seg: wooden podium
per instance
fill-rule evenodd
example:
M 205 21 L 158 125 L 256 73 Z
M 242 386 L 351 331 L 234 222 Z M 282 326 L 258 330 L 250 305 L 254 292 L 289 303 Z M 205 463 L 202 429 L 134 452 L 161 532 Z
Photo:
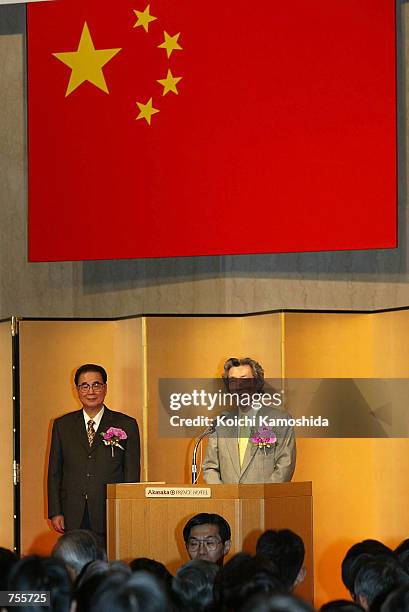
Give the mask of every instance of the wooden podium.
M 310 481 L 278 484 L 233 485 L 214 485 L 196 486 L 180 484 L 148 483 L 123 483 L 107 485 L 107 521 L 108 555 L 110 559 L 121 559 L 127 561 L 137 557 L 148 557 L 163 562 L 172 573 L 188 560 L 182 533 L 185 523 L 194 515 L 200 512 L 219 513 L 229 522 L 232 532 L 232 546 L 229 557 L 242 550 L 254 554 L 257 538 L 266 529 L 291 529 L 302 537 L 306 548 L 305 564 L 307 571 L 306 579 L 297 589 L 297 593 L 309 601 L 313 602 L 313 567 L 312 486 Z

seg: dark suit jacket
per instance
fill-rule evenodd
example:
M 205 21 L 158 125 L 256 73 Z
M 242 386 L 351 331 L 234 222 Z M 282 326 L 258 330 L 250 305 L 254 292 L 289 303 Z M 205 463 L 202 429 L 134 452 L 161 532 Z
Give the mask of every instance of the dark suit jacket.
M 140 443 L 138 426 L 136 420 L 122 413 L 111 411 L 106 406 L 91 449 L 89 446 L 82 409 L 65 415 L 54 420 L 48 470 L 48 518 L 61 514 L 65 517 L 65 531 L 80 528 L 86 502 L 87 500 L 91 527 L 96 533 L 106 533 L 106 483 L 138 482 L 140 478 Z M 100 433 L 105 431 L 110 427 L 122 428 L 127 434 L 128 438 L 120 442 L 125 450 L 115 447 L 113 458 L 111 447 L 104 444 Z

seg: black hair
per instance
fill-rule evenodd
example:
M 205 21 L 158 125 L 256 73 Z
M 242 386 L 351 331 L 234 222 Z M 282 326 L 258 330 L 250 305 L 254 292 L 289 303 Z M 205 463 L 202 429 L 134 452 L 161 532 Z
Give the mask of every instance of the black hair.
M 172 608 L 171 602 L 164 588 L 156 578 L 151 574 L 142 571 L 133 573 L 129 576 L 122 575 L 117 573 L 110 576 L 102 582 L 91 599 L 89 607 L 89 612 L 99 612 L 102 610 L 109 610 L 109 612 L 171 612 Z
M 131 571 L 128 565 L 120 561 L 115 561 L 109 564 L 107 561 L 98 560 L 90 562 L 86 565 L 78 576 L 74 584 L 74 594 L 73 598 L 76 603 L 76 612 L 88 612 L 91 599 L 101 584 L 105 581 L 107 577 L 116 574 L 127 576 L 131 575 Z
M 262 594 L 256 594 L 248 599 L 239 610 L 239 612 L 313 612 L 313 608 L 305 601 L 288 593 L 264 593 Z
M 320 607 L 320 612 L 355 612 L 363 609 L 361 606 L 349 600 L 339 599 L 338 600 L 334 600 L 327 603 Z
M 354 588 L 355 596 L 358 600 L 360 596 L 364 597 L 369 608 L 374 611 L 380 609 L 381 605 L 390 592 L 405 584 L 409 584 L 409 576 L 395 558 L 390 556 L 379 556 L 365 563 L 360 569 L 355 579 Z
M 67 570 L 62 561 L 52 557 L 42 557 L 35 555 L 25 557 L 17 562 L 12 568 L 9 573 L 7 590 L 12 591 L 50 591 L 50 605 L 28 605 L 19 606 L 19 612 L 28 612 L 34 610 L 38 612 L 42 610 L 50 612 L 68 612 L 70 608 L 71 592 L 71 581 Z
M 351 594 L 354 597 L 354 581 L 361 564 L 366 561 L 379 555 L 393 555 L 392 550 L 381 542 L 373 539 L 367 539 L 355 544 L 348 549 L 342 562 L 341 570 L 342 580 L 344 584 Z M 357 560 L 358 556 L 362 558 L 358 562 Z
M 396 548 L 394 551 L 396 555 L 400 556 L 403 553 L 409 551 L 409 539 L 404 539 Z
M 231 531 L 230 527 L 228 523 L 223 517 L 218 514 L 212 513 L 200 513 L 191 518 L 186 524 L 183 530 L 183 537 L 186 544 L 188 540 L 192 528 L 197 526 L 206 524 L 215 525 L 218 527 L 220 537 L 223 544 L 227 541 L 231 539 Z
M 387 596 L 382 606 L 381 611 L 384 612 L 407 612 L 409 609 L 409 585 L 404 585 L 395 590 Z
M 303 565 L 305 556 L 305 548 L 302 538 L 294 532 L 288 529 L 281 530 L 267 530 L 259 537 L 256 547 L 256 555 L 265 557 L 274 563 L 285 588 L 291 590 L 298 575 Z
M 245 553 L 238 553 L 224 566 L 219 571 L 216 577 L 214 588 L 215 603 L 222 609 L 234 610 L 240 607 L 246 598 L 258 593 L 270 593 L 274 591 L 283 591 L 283 586 L 278 575 L 275 565 L 270 561 L 261 557 L 252 557 Z
M 212 606 L 214 600 L 213 589 L 216 576 L 220 568 L 217 564 L 204 560 L 196 559 L 190 561 L 178 569 L 172 583 L 172 589 L 177 598 L 179 605 L 187 612 L 188 610 L 200 612 Z
M 129 565 L 132 572 L 145 571 L 153 575 L 164 583 L 170 587 L 172 583 L 173 577 L 164 564 L 156 560 L 143 557 L 133 559 Z
M 101 375 L 104 385 L 107 381 L 107 373 L 105 369 L 101 366 L 96 364 L 84 364 L 76 370 L 74 378 L 75 386 L 78 386 L 78 382 L 81 375 L 90 372 L 97 372 Z
M 0 547 L 0 591 L 5 591 L 7 588 L 7 579 L 9 572 L 15 563 L 19 560 L 16 554 L 10 550 L 2 547 Z

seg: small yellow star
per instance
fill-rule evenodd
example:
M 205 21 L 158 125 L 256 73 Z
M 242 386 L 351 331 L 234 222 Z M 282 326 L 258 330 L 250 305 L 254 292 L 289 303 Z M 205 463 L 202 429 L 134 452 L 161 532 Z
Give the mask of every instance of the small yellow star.
M 178 91 L 176 86 L 177 84 L 183 77 L 174 77 L 170 69 L 168 69 L 167 75 L 166 79 L 158 79 L 157 82 L 161 84 L 163 87 L 163 96 L 167 94 L 170 90 L 171 91 L 178 95 Z
M 180 35 L 180 32 L 174 35 L 175 36 L 170 36 L 165 30 L 164 33 L 164 41 L 162 44 L 158 45 L 158 48 L 162 48 L 166 49 L 167 55 L 168 59 L 169 58 L 173 51 L 176 50 L 182 50 L 182 48 L 177 42 Z
M 88 81 L 103 91 L 108 93 L 108 89 L 102 69 L 104 65 L 108 62 L 121 50 L 121 48 L 96 50 L 93 43 L 87 23 L 85 21 L 77 50 L 78 51 L 53 53 L 56 58 L 71 68 L 72 71 L 66 92 L 66 97 L 84 82 Z
M 151 119 L 152 115 L 157 113 L 160 112 L 159 110 L 154 108 L 152 105 L 152 96 L 146 104 L 145 104 L 138 102 L 136 102 L 136 103 L 140 110 L 140 112 L 136 119 L 146 119 L 147 122 L 150 126 L 151 122 Z
M 142 12 L 135 10 L 134 11 L 137 17 L 137 21 L 133 27 L 135 28 L 141 26 L 144 28 L 145 32 L 148 32 L 149 24 L 151 22 L 157 19 L 157 18 L 151 15 L 150 14 L 150 7 L 149 3 L 143 12 Z

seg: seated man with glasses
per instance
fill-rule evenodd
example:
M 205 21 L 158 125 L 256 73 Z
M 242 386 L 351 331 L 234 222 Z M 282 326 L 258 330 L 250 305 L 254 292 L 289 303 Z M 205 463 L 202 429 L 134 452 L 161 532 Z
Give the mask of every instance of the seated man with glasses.
M 221 516 L 217 514 L 201 513 L 191 518 L 186 524 L 183 530 L 183 535 L 187 551 L 189 555 L 190 559 L 200 559 L 210 561 L 222 566 L 224 557 L 230 551 L 231 545 L 231 530 L 227 521 Z
M 104 401 L 107 391 L 107 373 L 102 366 L 94 364 L 85 364 L 76 371 L 74 381 L 82 408 L 54 420 L 48 468 L 48 515 L 55 530 L 60 533 L 76 529 L 90 529 L 104 538 L 106 533 L 106 483 L 138 482 L 140 477 L 140 443 L 138 426 L 136 420 L 122 413 L 112 411 L 105 406 Z

